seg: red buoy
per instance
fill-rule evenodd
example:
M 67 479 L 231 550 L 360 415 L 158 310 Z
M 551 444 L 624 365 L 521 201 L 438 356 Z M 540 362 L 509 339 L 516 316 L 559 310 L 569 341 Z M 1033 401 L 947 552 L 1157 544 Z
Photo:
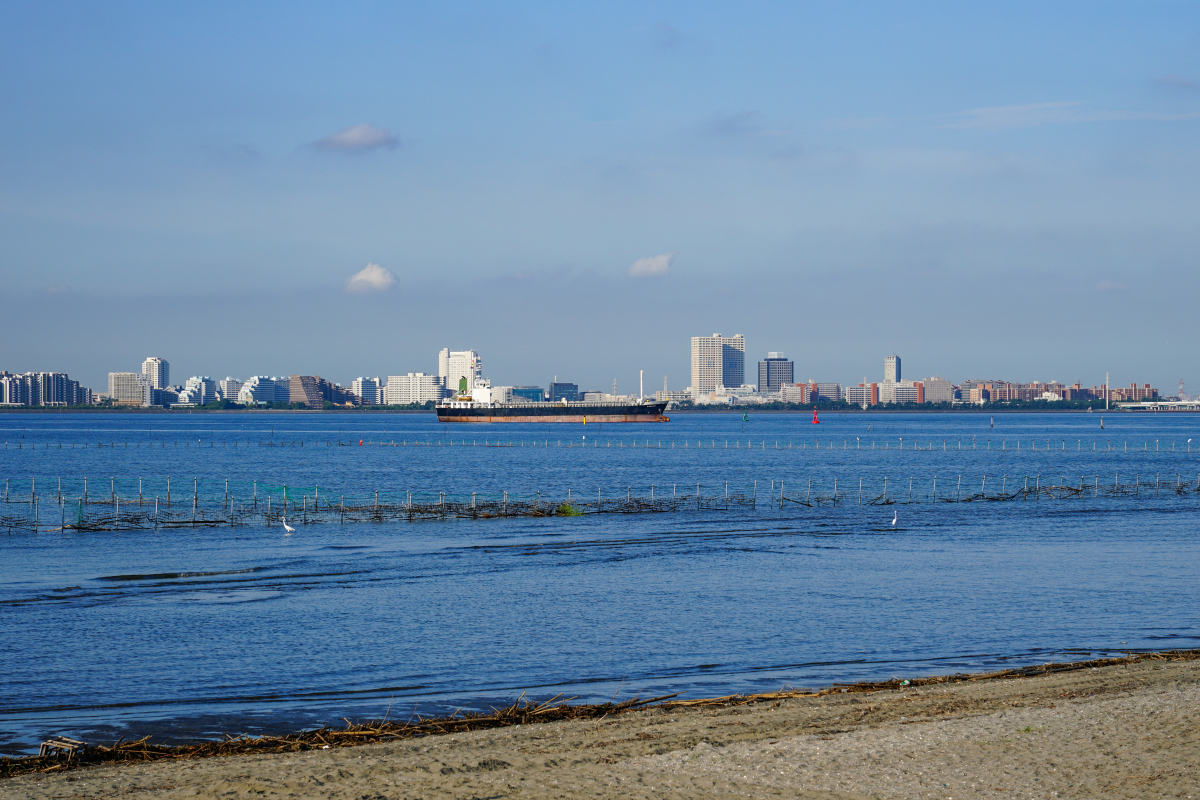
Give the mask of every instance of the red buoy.
M 814 416 L 812 422 L 812 424 L 819 424 L 818 414 L 817 409 L 818 408 L 814 407 Z

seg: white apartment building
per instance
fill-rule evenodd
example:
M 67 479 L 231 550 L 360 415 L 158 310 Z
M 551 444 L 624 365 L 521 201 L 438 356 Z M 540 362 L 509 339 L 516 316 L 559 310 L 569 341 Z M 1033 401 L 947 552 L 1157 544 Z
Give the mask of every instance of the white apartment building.
M 458 392 L 460 385 L 460 379 L 465 377 L 467 381 L 467 390 L 474 386 L 476 378 L 482 378 L 482 363 L 478 354 L 474 350 L 460 351 L 454 351 L 444 348 L 439 354 L 438 360 L 439 366 L 438 378 L 440 379 L 442 388 L 452 393 Z
M 442 384 L 441 377 L 418 372 L 405 375 L 388 376 L 384 391 L 384 405 L 404 405 L 439 400 L 442 396 Z
M 0 404 L 7 405 L 36 406 L 59 406 L 82 405 L 91 403 L 91 392 L 76 381 L 70 379 L 68 374 L 53 372 L 28 372 L 16 375 L 0 370 Z
M 108 378 L 108 395 L 115 404 L 142 407 L 150 407 L 153 403 L 153 388 L 148 377 L 140 373 L 124 372 L 110 372 Z
M 379 376 L 373 378 L 360 377 L 351 382 L 351 391 L 359 397 L 364 405 L 375 405 L 382 404 L 383 399 Z
M 885 381 L 878 384 L 878 399 L 880 404 L 911 402 L 917 402 L 917 395 L 916 384 L 912 381 Z
M 878 384 L 862 384 L 857 386 L 846 386 L 844 392 L 844 398 L 847 403 L 859 405 L 865 408 L 878 402 Z
M 222 399 L 231 400 L 237 403 L 240 390 L 244 382 L 228 377 L 218 382 L 219 389 Z
M 268 405 L 275 402 L 275 382 L 272 378 L 265 376 L 253 376 L 243 382 L 237 394 L 237 402 L 246 405 Z
M 169 375 L 169 363 L 164 359 L 157 357 L 149 357 L 142 364 L 141 372 L 150 380 L 152 389 L 162 389 L 170 386 Z
M 709 395 L 720 386 L 739 387 L 744 383 L 745 340 L 743 335 L 739 334 L 732 337 L 724 337 L 717 332 L 710 337 L 691 337 L 691 365 L 692 371 L 691 386 L 695 402 L 701 402 L 700 398 Z
M 789 403 L 801 403 L 805 404 L 813 402 L 813 392 L 811 384 L 786 384 L 780 387 L 779 398 L 782 402 Z
M 177 405 L 186 406 L 201 406 L 216 400 L 218 390 L 216 382 L 208 376 L 194 376 L 186 380 L 183 391 L 179 394 Z

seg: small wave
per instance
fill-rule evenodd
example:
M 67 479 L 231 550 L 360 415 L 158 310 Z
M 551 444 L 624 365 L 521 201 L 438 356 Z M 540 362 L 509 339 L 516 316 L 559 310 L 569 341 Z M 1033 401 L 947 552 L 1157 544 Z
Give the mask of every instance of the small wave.
M 264 567 L 254 567 L 245 569 L 221 571 L 195 572 L 180 572 L 102 576 L 95 580 L 108 581 L 168 580 L 172 579 L 202 577 L 253 573 L 264 570 Z

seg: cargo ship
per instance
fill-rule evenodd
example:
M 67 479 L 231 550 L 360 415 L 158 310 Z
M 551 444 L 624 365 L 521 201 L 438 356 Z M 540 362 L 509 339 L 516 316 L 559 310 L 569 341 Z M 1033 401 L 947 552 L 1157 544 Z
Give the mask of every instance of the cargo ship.
M 477 379 L 474 387 L 469 391 L 464 387 L 454 396 L 439 403 L 435 408 L 440 422 L 485 423 L 549 423 L 553 422 L 576 423 L 614 423 L 665 422 L 670 420 L 664 413 L 669 401 L 599 402 L 569 401 L 492 403 L 490 382 L 485 379 Z

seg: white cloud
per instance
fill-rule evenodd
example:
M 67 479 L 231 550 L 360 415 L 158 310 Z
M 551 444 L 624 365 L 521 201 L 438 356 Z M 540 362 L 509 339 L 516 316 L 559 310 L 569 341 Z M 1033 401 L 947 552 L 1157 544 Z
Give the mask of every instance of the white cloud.
M 639 259 L 632 264 L 629 269 L 629 276 L 634 278 L 649 277 L 659 277 L 668 275 L 675 253 L 670 253 Z
M 1121 283 L 1107 279 L 1103 279 L 1097 284 L 1096 288 L 1100 291 L 1104 291 L 1119 290 L 1124 288 Z
M 347 292 L 356 293 L 364 293 L 385 290 L 394 284 L 396 278 L 388 270 L 374 263 L 368 263 L 363 269 L 347 280 L 345 288 Z
M 354 153 L 367 151 L 379 148 L 393 149 L 400 144 L 399 138 L 387 130 L 367 123 L 362 123 L 339 131 L 316 142 L 316 147 L 325 150 Z

